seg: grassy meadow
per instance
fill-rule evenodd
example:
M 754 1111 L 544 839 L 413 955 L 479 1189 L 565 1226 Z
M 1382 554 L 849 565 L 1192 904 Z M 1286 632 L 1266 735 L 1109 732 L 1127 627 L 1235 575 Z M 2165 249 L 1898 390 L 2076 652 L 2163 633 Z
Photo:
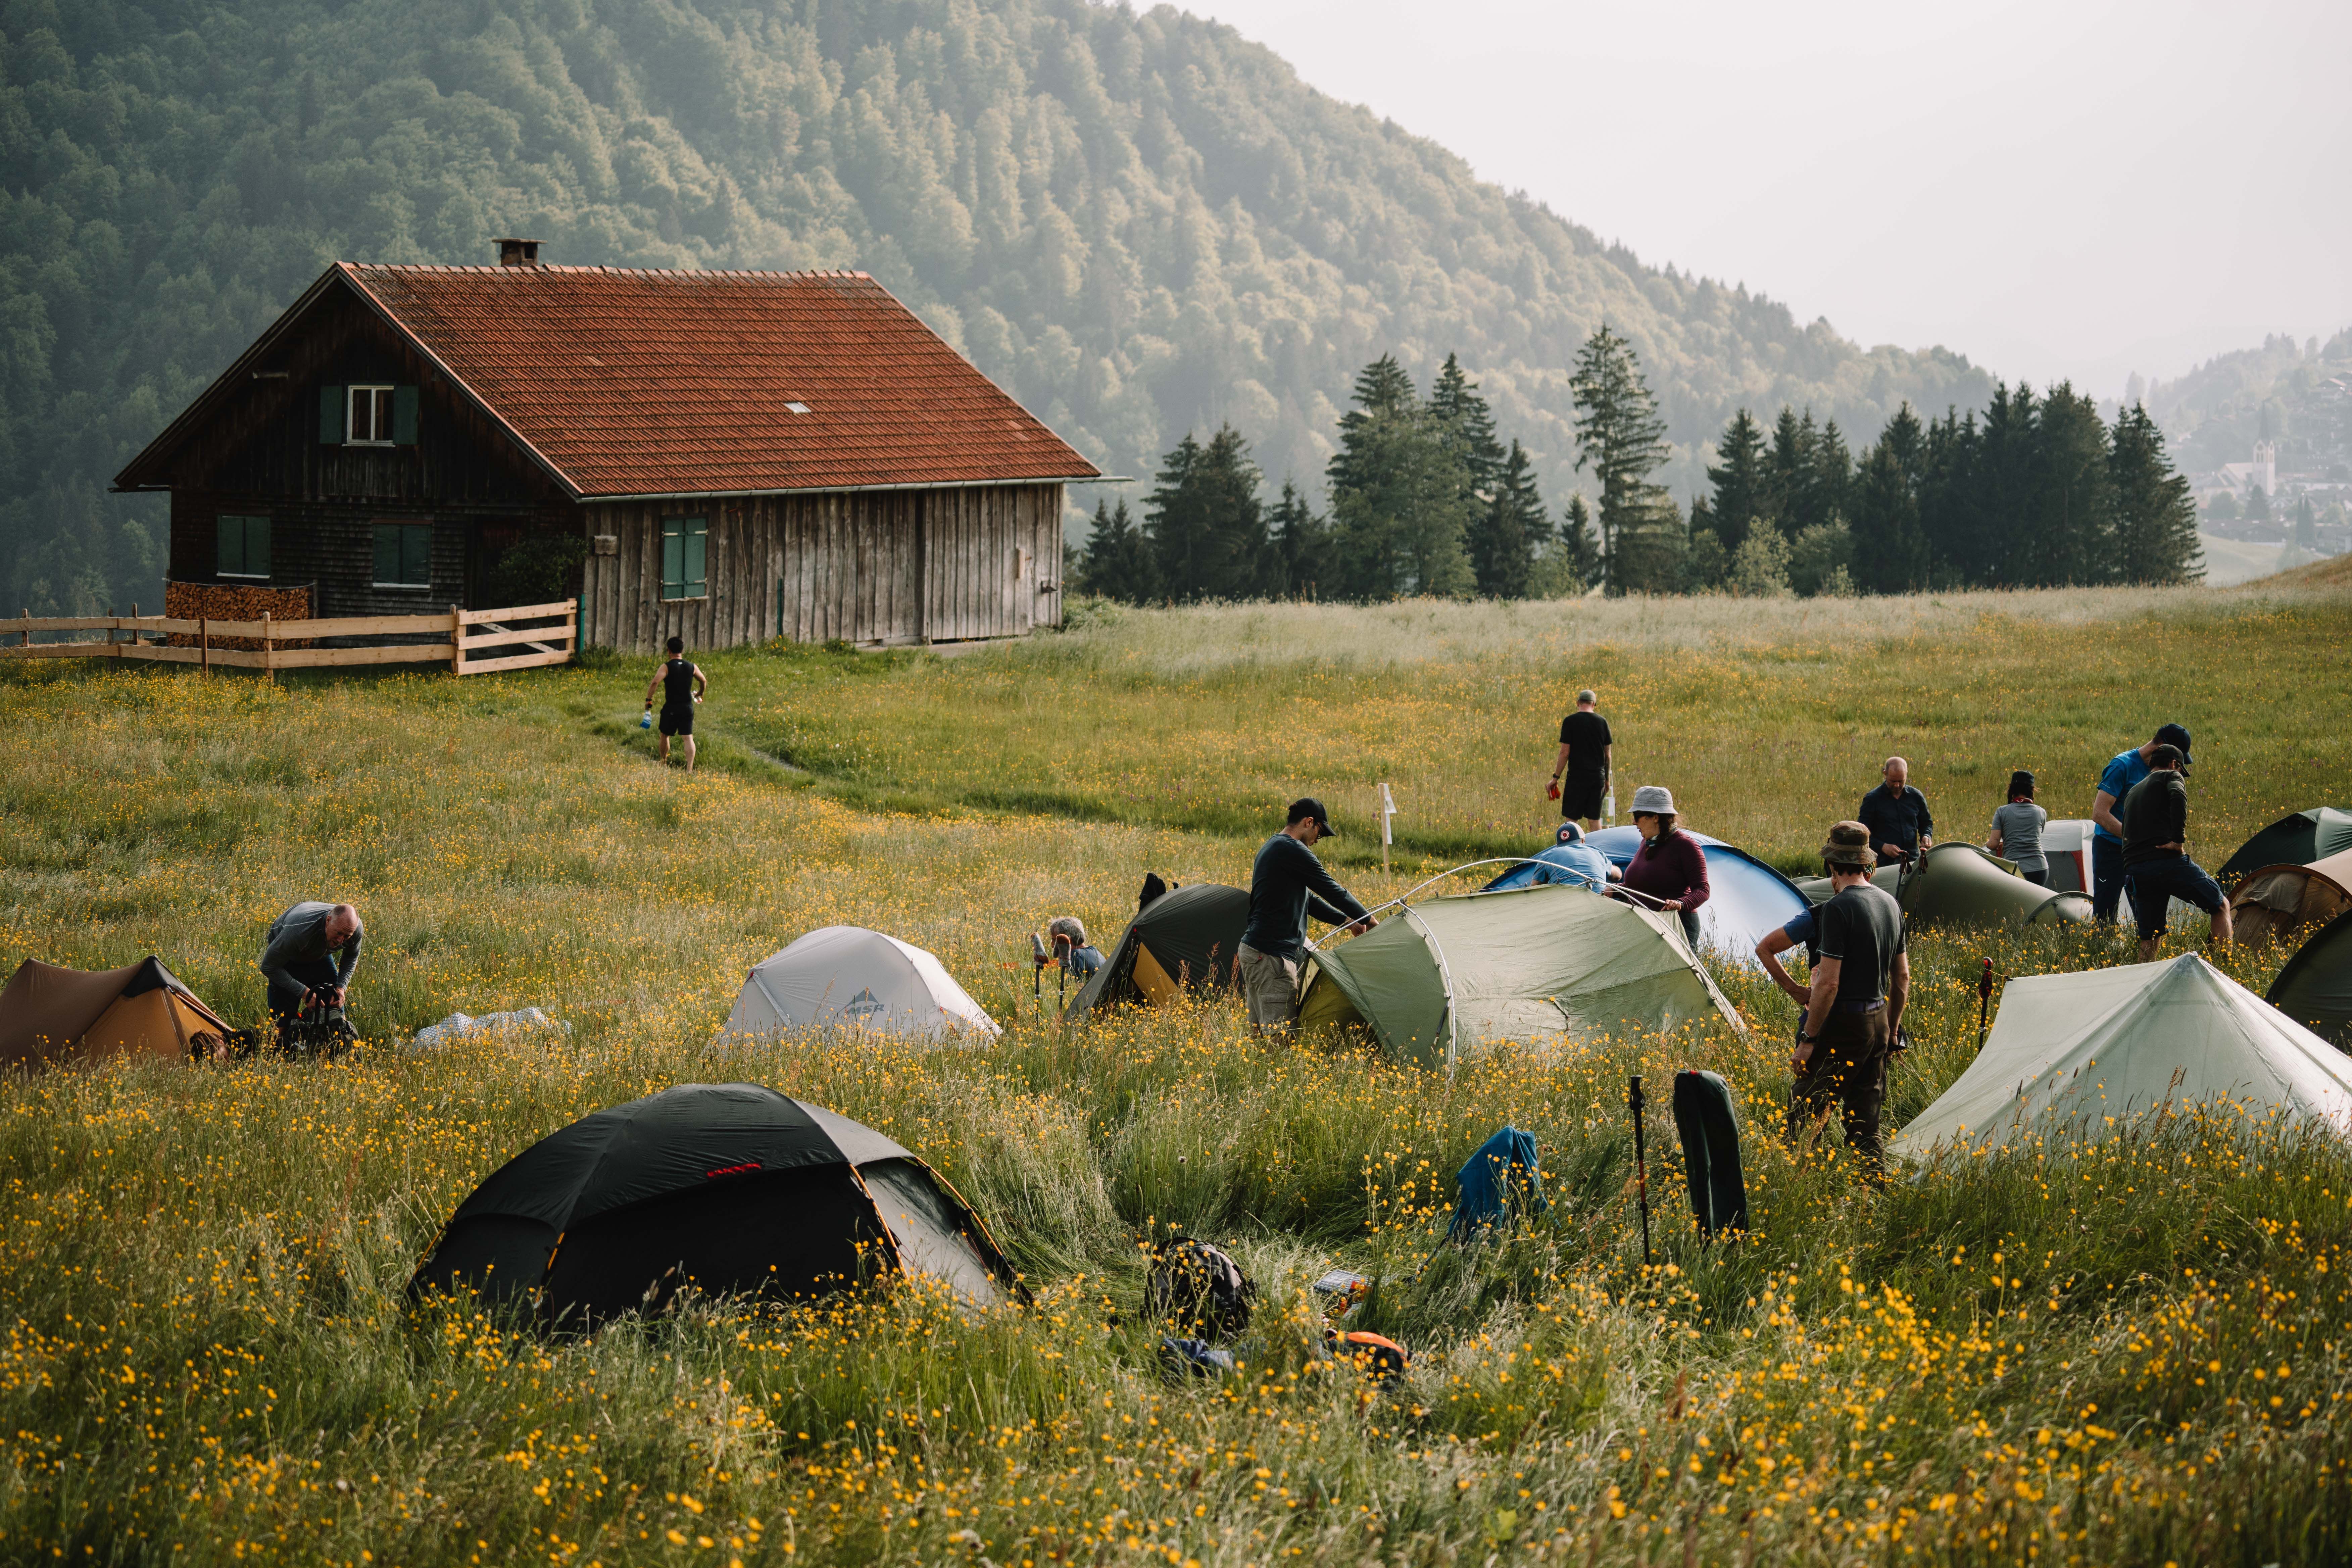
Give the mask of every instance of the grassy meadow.
M 2053 816 L 2084 815 L 2103 759 L 2174 718 L 2197 733 L 2191 847 L 2208 866 L 2287 809 L 2345 803 L 2352 724 L 2352 593 L 2308 577 L 2225 591 L 2109 591 L 1865 601 L 1245 606 L 1123 613 L 1018 645 L 944 655 L 776 647 L 709 656 L 702 770 L 657 769 L 635 721 L 649 660 L 490 678 L 252 679 L 60 664 L 0 668 L 0 713 L 24 742 L 0 775 L 0 961 L 115 965 L 153 952 L 236 1022 L 258 1020 L 262 929 L 297 898 L 349 898 L 368 920 L 355 1013 L 375 1045 L 347 1064 L 60 1072 L 0 1083 L 0 1558 L 10 1562 L 446 1563 L 1793 1562 L 2325 1563 L 2352 1555 L 2352 1152 L 2217 1107 L 2083 1152 L 2038 1147 L 1872 1190 L 1830 1139 L 1781 1136 L 1791 1009 L 1745 969 L 1718 972 L 1754 1029 L 1475 1061 L 1450 1081 L 1329 1046 L 1262 1047 L 1227 1000 L 1064 1029 L 1031 1001 L 1027 931 L 1075 912 L 1109 946 L 1143 873 L 1237 881 L 1285 800 L 1321 793 L 1347 832 L 1327 858 L 1368 899 L 1548 834 L 1544 784 L 1566 696 L 1594 684 L 1619 734 L 1619 785 L 1668 784 L 1695 826 L 1797 869 L 1899 750 L 1952 837 L 1979 836 L 2011 767 L 2035 768 Z M 890 1132 L 956 1182 L 1030 1277 L 1037 1307 L 971 1314 L 914 1289 L 795 1313 L 709 1300 L 584 1338 L 535 1339 L 455 1303 L 409 1310 L 401 1289 L 452 1206 L 512 1153 L 583 1112 L 680 1082 L 746 1079 L 824 1103 Z M 807 1038 L 761 1049 L 711 1044 L 749 963 L 817 924 L 874 925 L 935 950 L 1007 1030 L 985 1050 Z M 1642 1264 L 1624 1078 L 1717 1069 L 1740 1094 L 1754 1234 L 1701 1248 L 1664 1111 L 1648 1143 L 1657 1265 Z M 1913 1053 L 1895 1072 L 1889 1124 L 1917 1112 L 1968 1064 L 1982 959 L 2007 975 L 2125 961 L 2106 932 L 1919 935 Z M 1166 1387 L 1139 1311 L 1142 1247 L 1176 1230 L 1230 1243 L 1263 1292 L 1239 1377 Z M 1436 1243 L 1460 1163 L 1506 1121 L 1537 1133 L 1553 1203 L 1543 1223 L 1471 1250 Z M 1358 1319 L 1412 1347 L 1412 1373 L 1387 1389 L 1316 1358 L 1311 1279 L 1337 1263 L 1380 1277 Z M 417 1054 L 403 1042 L 441 1016 L 537 1005 L 570 1026 Z M 1389 875 L 1367 828 L 1380 780 L 1403 810 Z M 2223 966 L 2260 990 L 2283 955 L 2239 951 Z

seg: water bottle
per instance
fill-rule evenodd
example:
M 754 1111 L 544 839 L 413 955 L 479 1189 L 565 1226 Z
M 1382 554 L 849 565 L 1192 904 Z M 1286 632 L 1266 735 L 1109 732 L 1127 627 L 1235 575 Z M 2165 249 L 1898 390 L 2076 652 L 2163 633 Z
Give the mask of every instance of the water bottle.
M 650 730 L 653 726 L 654 721 L 653 715 L 649 710 L 644 712 L 641 718 L 640 730 Z
M 1613 786 L 1605 795 L 1602 805 L 1602 819 L 1605 825 L 1613 826 L 1615 814 Z

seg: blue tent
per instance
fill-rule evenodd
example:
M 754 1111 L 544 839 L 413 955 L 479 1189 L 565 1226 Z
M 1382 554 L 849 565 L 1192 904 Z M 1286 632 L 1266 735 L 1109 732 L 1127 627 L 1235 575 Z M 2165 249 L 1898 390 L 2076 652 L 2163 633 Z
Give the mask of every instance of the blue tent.
M 1784 874 L 1735 847 L 1703 834 L 1692 833 L 1702 847 L 1708 869 L 1710 898 L 1699 910 L 1700 944 L 1725 959 L 1752 964 L 1755 942 L 1811 907 L 1804 895 Z M 1630 862 L 1641 843 L 1637 828 L 1627 826 L 1601 829 L 1585 836 L 1583 842 L 1621 868 Z M 1535 867 L 1524 864 L 1511 868 L 1488 885 L 1491 889 L 1529 885 L 1538 874 Z

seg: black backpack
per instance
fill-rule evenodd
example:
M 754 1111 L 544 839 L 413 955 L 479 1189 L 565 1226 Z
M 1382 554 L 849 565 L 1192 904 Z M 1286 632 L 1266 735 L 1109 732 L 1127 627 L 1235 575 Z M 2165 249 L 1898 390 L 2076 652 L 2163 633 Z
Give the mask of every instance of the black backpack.
M 1248 1327 L 1256 1289 L 1225 1250 L 1186 1237 L 1154 1256 L 1145 1285 L 1146 1316 L 1158 1321 L 1173 1320 L 1182 1328 L 1213 1342 L 1237 1339 Z

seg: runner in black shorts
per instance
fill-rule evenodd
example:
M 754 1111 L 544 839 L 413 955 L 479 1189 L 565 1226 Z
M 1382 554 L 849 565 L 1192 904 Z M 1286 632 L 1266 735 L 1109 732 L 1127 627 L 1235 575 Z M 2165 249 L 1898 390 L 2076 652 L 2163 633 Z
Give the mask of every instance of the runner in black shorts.
M 650 714 L 657 693 L 663 699 L 657 728 L 661 736 L 656 760 L 667 763 L 672 735 L 681 738 L 686 768 L 690 773 L 696 762 L 696 744 L 693 735 L 694 705 L 701 701 L 708 686 L 707 679 L 698 667 L 683 658 L 684 639 L 676 636 L 667 638 L 668 659 L 658 668 L 646 691 L 646 711 Z

